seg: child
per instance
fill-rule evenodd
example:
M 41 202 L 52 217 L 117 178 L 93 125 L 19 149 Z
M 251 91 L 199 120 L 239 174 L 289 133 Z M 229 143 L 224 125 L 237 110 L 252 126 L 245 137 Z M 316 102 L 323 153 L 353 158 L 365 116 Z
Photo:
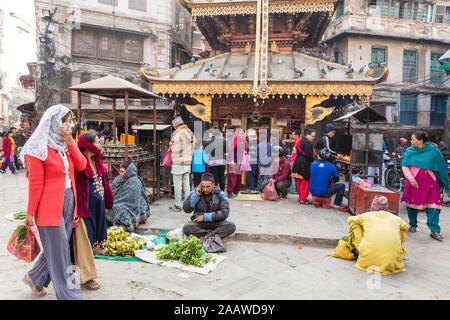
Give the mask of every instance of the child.
M 207 163 L 209 159 L 209 155 L 207 155 L 204 149 L 203 149 L 201 141 L 196 141 L 195 145 L 195 149 L 193 153 L 192 160 L 192 171 L 194 175 L 194 188 L 198 186 L 200 184 L 202 175 L 206 170 L 206 163 Z

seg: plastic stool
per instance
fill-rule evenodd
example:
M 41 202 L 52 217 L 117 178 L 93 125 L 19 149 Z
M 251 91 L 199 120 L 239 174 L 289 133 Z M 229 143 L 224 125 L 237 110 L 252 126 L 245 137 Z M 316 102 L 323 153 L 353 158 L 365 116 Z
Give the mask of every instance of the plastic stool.
M 331 198 L 332 197 L 329 197 L 325 198 L 312 195 L 312 197 L 313 203 L 316 208 L 321 207 L 328 209 L 330 208 Z

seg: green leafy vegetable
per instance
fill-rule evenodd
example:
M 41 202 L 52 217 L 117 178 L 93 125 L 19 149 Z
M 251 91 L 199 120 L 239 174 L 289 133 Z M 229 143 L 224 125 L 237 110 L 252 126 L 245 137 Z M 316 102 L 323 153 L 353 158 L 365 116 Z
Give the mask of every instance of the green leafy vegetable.
M 25 213 L 27 212 L 22 211 L 20 212 L 14 213 L 13 218 L 18 220 L 22 220 L 25 219 L 27 214 Z
M 16 232 L 18 236 L 17 241 L 17 243 L 19 243 L 23 242 L 27 233 L 27 229 L 25 225 L 21 225 L 17 227 Z
M 204 251 L 203 247 L 200 241 L 196 236 L 190 235 L 187 239 L 181 242 L 177 239 L 172 239 L 168 246 L 157 249 L 157 258 L 163 260 L 171 259 L 172 260 L 179 260 L 184 263 L 197 266 L 198 267 L 202 267 L 208 263 L 212 258 L 212 256 Z

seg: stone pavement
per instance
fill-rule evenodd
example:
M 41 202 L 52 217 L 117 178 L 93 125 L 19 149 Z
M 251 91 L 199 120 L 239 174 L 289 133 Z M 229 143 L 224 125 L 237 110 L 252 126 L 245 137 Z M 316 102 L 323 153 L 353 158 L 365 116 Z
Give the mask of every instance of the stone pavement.
M 426 218 L 424 214 L 419 215 L 419 232 L 410 234 L 404 245 L 407 250 L 405 265 L 407 272 L 386 276 L 370 274 L 354 267 L 354 262 L 330 257 L 333 248 L 312 246 L 301 242 L 303 249 L 298 250 L 298 243 L 288 242 L 274 243 L 274 241 L 257 242 L 237 241 L 233 239 L 225 241 L 227 259 L 208 275 L 200 275 L 140 262 L 125 262 L 96 260 L 99 276 L 98 280 L 103 287 L 97 291 L 82 290 L 84 299 L 217 299 L 222 300 L 245 299 L 444 299 L 450 299 L 450 208 L 444 208 L 441 214 L 442 242 L 431 239 L 425 223 Z M 280 204 L 267 202 L 248 202 L 252 207 L 242 205 L 247 202 L 231 200 L 232 211 L 230 220 L 237 221 L 239 233 L 249 232 L 296 235 L 338 239 L 347 233 L 346 220 L 348 214 L 332 210 L 318 210 L 308 206 L 299 206 L 291 196 Z M 27 199 L 27 185 L 24 171 L 17 175 L 0 175 L 0 299 L 40 299 L 31 295 L 30 289 L 22 283 L 22 277 L 31 265 L 16 258 L 7 252 L 6 244 L 17 224 L 4 219 L 8 213 L 26 209 Z M 171 229 L 187 221 L 188 215 L 166 210 L 171 199 L 164 199 L 152 205 L 153 215 L 142 228 L 160 228 Z M 55 300 L 53 287 L 49 286 L 45 300 Z M 408 222 L 403 205 L 401 216 Z M 314 226 L 322 227 L 322 230 L 314 230 Z

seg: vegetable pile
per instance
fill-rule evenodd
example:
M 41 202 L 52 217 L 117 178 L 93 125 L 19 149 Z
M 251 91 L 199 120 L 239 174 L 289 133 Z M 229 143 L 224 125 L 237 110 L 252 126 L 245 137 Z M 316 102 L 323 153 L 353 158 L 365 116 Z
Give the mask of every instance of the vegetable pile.
M 25 211 L 21 211 L 21 212 L 14 213 L 13 218 L 17 220 L 24 220 L 26 217 L 27 213 Z
M 18 237 L 17 239 L 17 243 L 19 243 L 19 244 L 24 241 L 25 238 L 27 233 L 27 227 L 25 225 L 21 225 L 17 227 L 16 232 Z
M 203 267 L 211 260 L 212 256 L 204 251 L 203 247 L 200 241 L 196 236 L 190 235 L 187 239 L 181 242 L 177 239 L 172 239 L 168 246 L 157 249 L 157 258 L 161 260 L 180 260 L 181 262 L 199 267 Z
M 138 237 L 130 236 L 130 233 L 126 232 L 121 228 L 116 226 L 112 226 L 107 231 L 107 241 L 105 253 L 106 256 L 116 256 L 121 255 L 125 257 L 135 256 L 134 251 L 140 249 L 146 245 L 148 241 L 143 238 Z

